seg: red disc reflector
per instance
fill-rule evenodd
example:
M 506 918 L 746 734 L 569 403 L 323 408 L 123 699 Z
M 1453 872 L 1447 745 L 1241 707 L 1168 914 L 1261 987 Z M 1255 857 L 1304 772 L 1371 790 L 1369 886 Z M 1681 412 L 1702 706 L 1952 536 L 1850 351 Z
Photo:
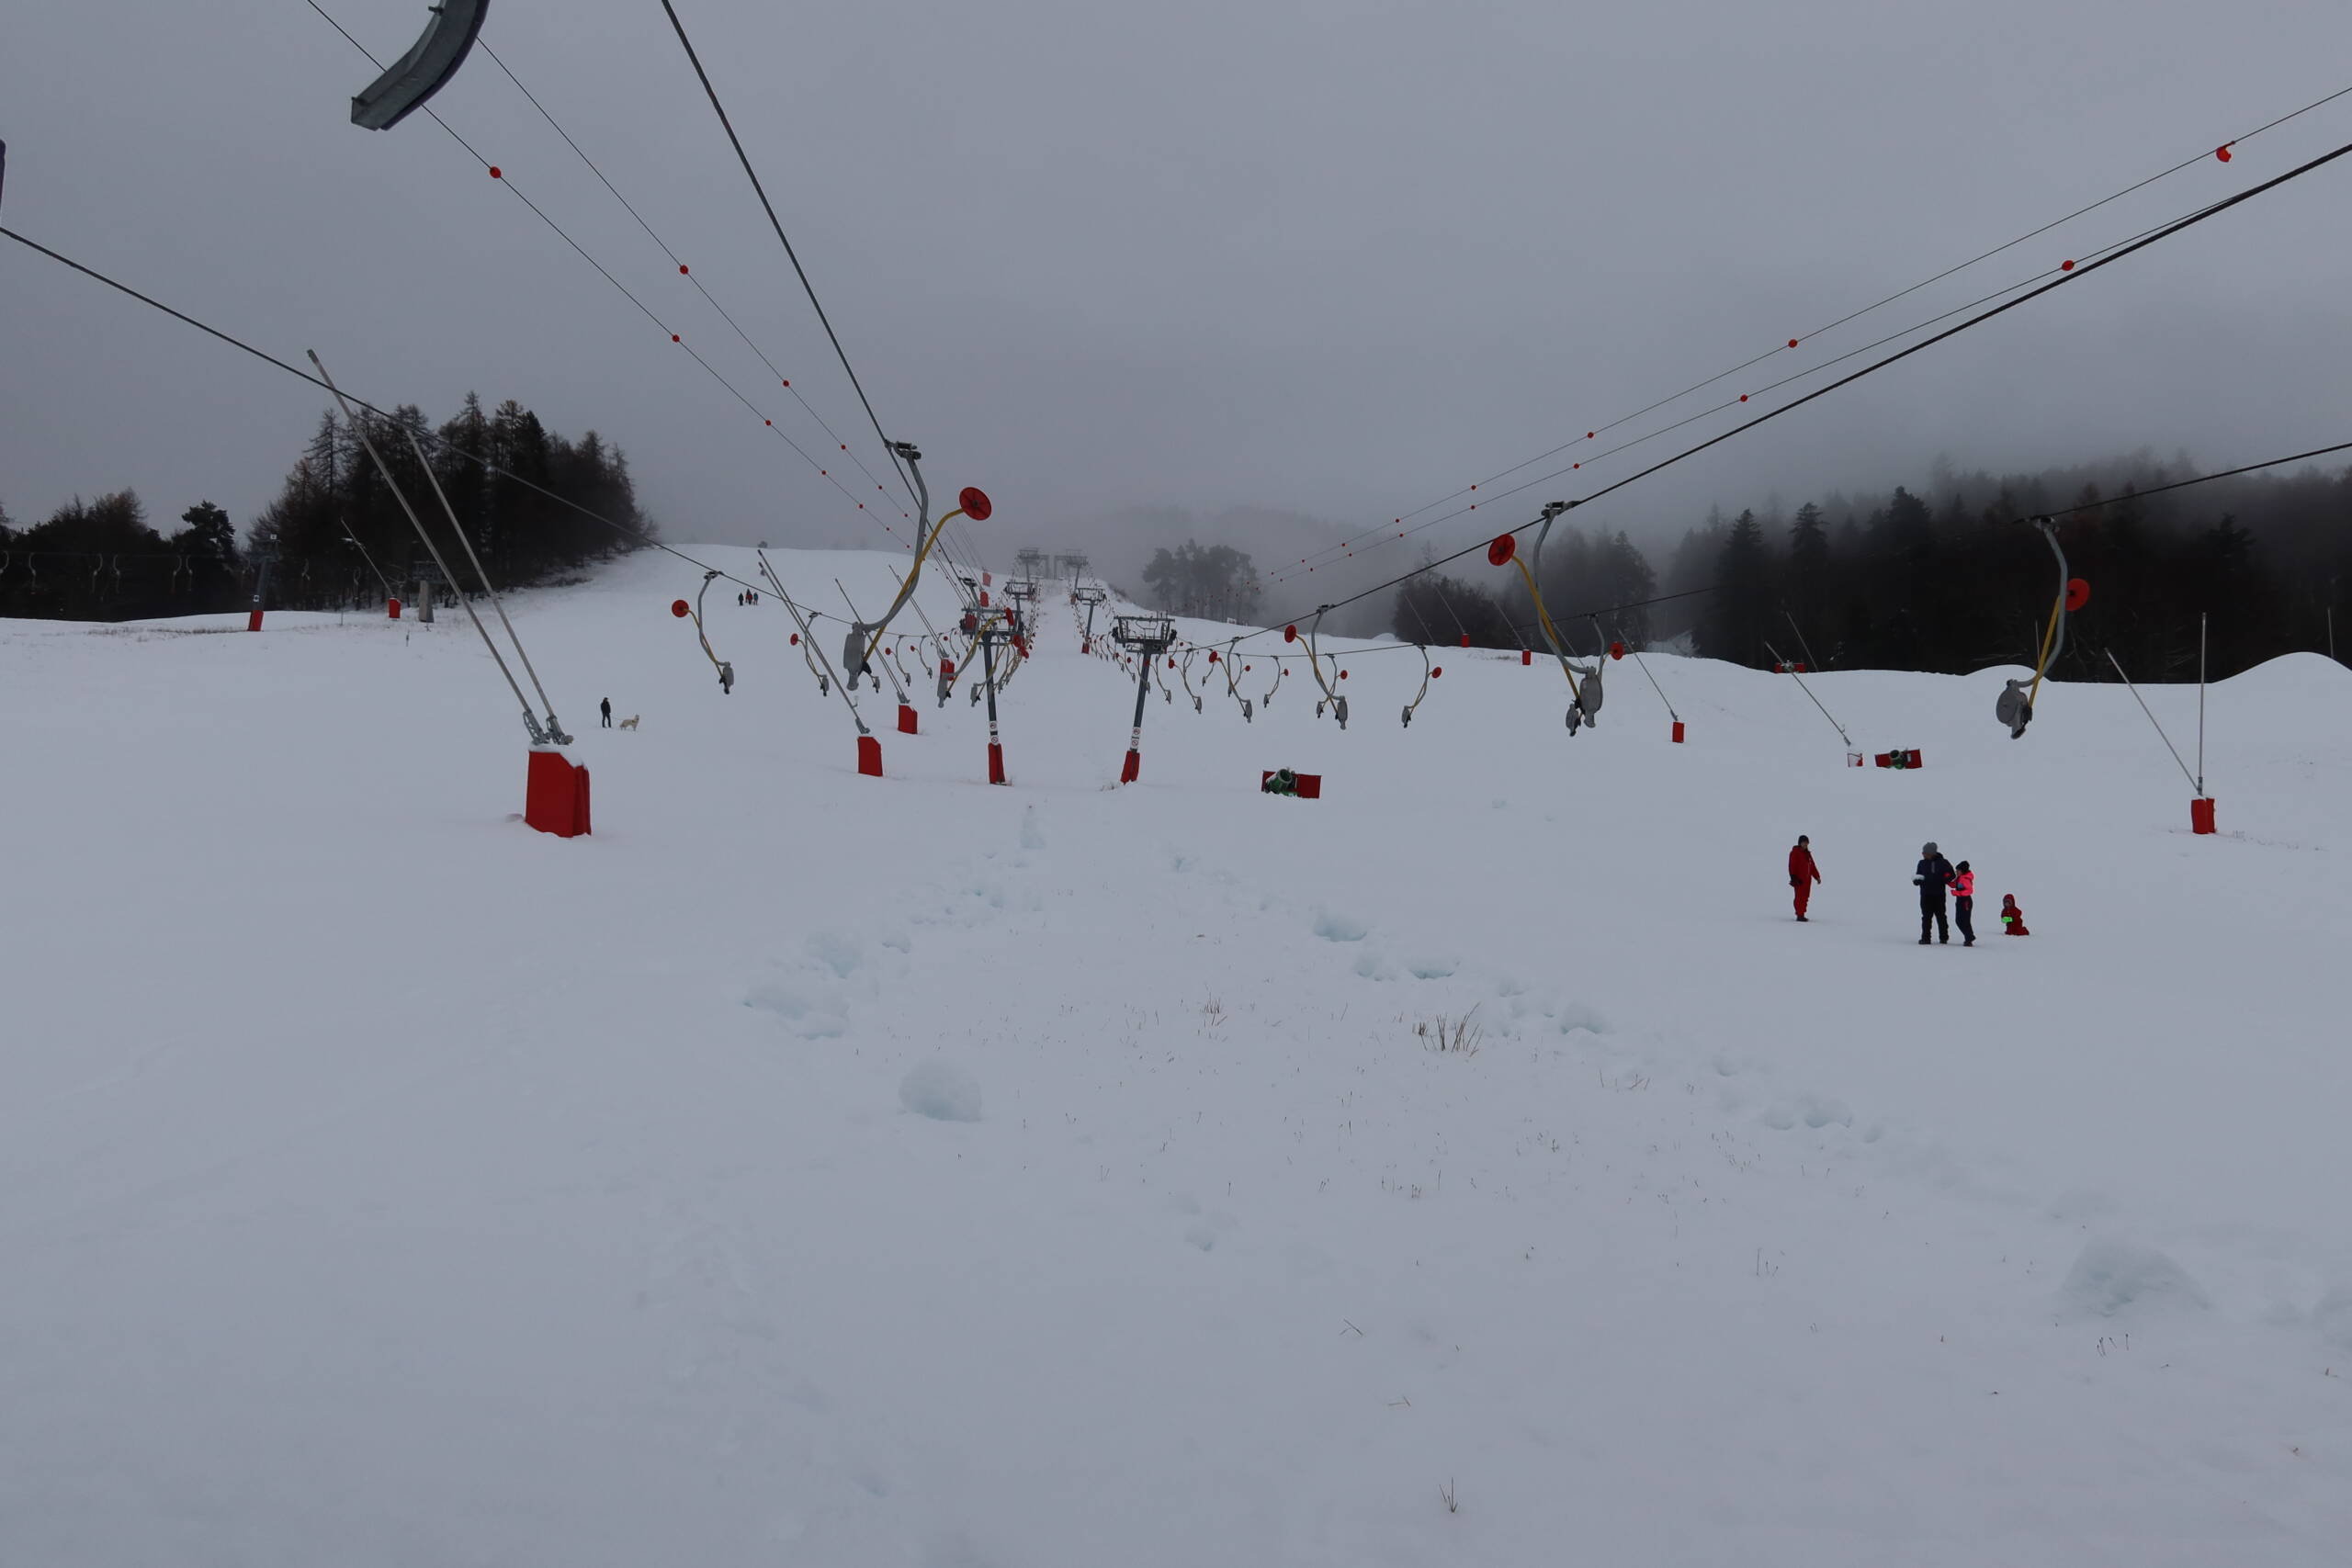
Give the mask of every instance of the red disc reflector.
M 1787 341 L 1787 347 L 1793 348 L 1799 346 L 1799 339 L 1792 337 Z
M 1510 563 L 1514 558 L 1516 548 L 1516 539 L 1514 535 L 1507 533 L 1496 537 L 1490 544 L 1487 553 L 1490 565 L 1499 566 Z
M 992 513 L 992 505 L 988 496 L 977 487 L 966 487 L 959 492 L 958 502 L 967 514 L 977 521 L 987 521 Z
M 1434 666 L 1431 671 L 1431 678 L 1442 677 L 1443 669 L 1443 666 Z
M 1344 669 L 1340 671 L 1340 679 L 1344 680 L 1348 678 L 1348 671 Z
M 672 333 L 672 342 L 678 343 L 682 341 L 678 333 Z
M 1168 668 L 1176 668 L 1177 660 L 1172 657 L 1168 660 Z
M 1614 660 L 1622 660 L 1625 653 L 1625 645 L 1620 640 L 1611 642 L 1610 649 L 1611 657 Z
M 2069 612 L 2078 611 L 2086 604 L 2090 594 L 2089 583 L 2082 578 L 2073 578 L 2067 582 L 2064 604 Z
M 792 385 L 788 378 L 784 378 L 781 383 L 782 386 L 787 389 Z
M 1588 440 L 1595 438 L 1596 433 L 1588 431 Z
M 491 165 L 488 169 L 489 176 L 494 179 L 503 179 L 503 171 L 499 165 Z
M 769 427 L 773 426 L 773 419 L 768 419 L 763 422 Z
M 1284 626 L 1283 637 L 1285 642 L 1295 642 L 1297 636 L 1297 630 L 1295 624 Z
M 688 615 L 690 612 L 690 607 L 687 602 L 683 599 L 674 600 L 671 607 L 672 614 L 676 617 L 683 618 Z
M 1254 664 L 1245 663 L 1245 672 L 1249 672 L 1254 668 Z
M 2229 146 L 2225 144 L 2216 149 L 2215 155 L 2219 161 L 2225 163 L 2232 161 L 2233 155 Z
M 682 276 L 688 275 L 689 269 L 686 264 L 680 263 L 678 270 Z
M 1738 400 L 1742 404 L 1748 401 L 1748 395 L 1745 394 L 1741 394 Z
M 2061 263 L 2061 271 L 2072 271 L 2076 264 L 2072 258 Z

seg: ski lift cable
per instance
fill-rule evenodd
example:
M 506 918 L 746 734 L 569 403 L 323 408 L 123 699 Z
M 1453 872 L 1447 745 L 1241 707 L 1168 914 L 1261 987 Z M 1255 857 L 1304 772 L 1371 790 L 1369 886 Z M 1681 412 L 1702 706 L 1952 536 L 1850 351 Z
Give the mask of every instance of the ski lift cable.
M 484 39 L 478 45 L 676 267 L 678 272 L 703 298 L 834 444 L 868 480 L 882 488 L 881 482 L 796 385 L 710 290 L 702 276 L 691 270 L 682 255 L 651 225 L 530 88 Z
M 7 239 L 326 392 L 337 390 L 331 383 L 231 333 L 176 309 L 96 269 L 42 244 L 12 229 L 0 224 L 0 238 Z M 429 431 L 421 437 L 434 446 L 518 484 L 547 500 L 601 525 L 641 547 L 659 550 L 700 570 L 719 570 L 719 575 L 744 587 L 764 592 L 765 585 L 720 570 L 637 527 L 616 520 Z M 390 421 L 394 416 L 381 406 L 346 391 L 341 394 L 345 401 L 381 419 Z
M 922 511 L 917 485 L 900 464 L 898 445 L 887 434 L 838 335 L 768 197 L 672 0 L 660 0 L 666 16 L 767 218 L 881 445 L 899 468 L 900 479 Z
M 1486 496 L 1481 501 L 1427 520 L 1396 535 L 1400 540 L 1474 513 L 1481 505 L 1519 494 L 1580 469 L 1588 462 L 1596 464 L 1758 398 L 1810 378 L 2036 284 L 2063 276 L 2170 226 L 2160 224 L 2123 237 L 1955 306 L 1937 315 L 1867 342 L 1835 356 L 1617 444 L 1571 464 Z M 1275 574 L 1273 581 L 1285 581 L 1300 575 L 1296 567 Z M 1365 548 L 1364 555 L 1391 543 L 1385 539 Z M 1308 573 L 1319 569 L 1306 564 Z
M 2290 169 L 2205 207 L 2092 261 L 2065 271 L 2058 276 L 1832 381 L 1564 504 L 1567 510 L 1588 504 L 1864 378 L 2059 288 L 2078 282 L 2099 270 L 2352 153 L 2349 141 Z M 1359 601 L 1470 554 L 1480 547 L 1476 542 L 1323 607 L 1333 608 Z M 1541 516 L 1508 531 L 1514 536 L 1546 521 Z
M 864 513 L 867 508 L 827 468 L 781 429 L 776 429 L 771 418 L 679 333 L 675 331 L 512 180 L 501 165 L 492 164 L 476 146 L 428 105 L 420 107 L 424 113 L 612 286 L 654 326 L 688 353 L 704 370 L 803 459 Z M 375 64 L 377 58 L 316 0 L 305 2 Z M 867 515 L 894 536 L 897 531 L 870 511 Z
M 1619 427 L 1714 383 L 1897 301 L 1993 257 L 2211 158 L 2227 163 L 2232 149 L 2352 93 L 2349 85 L 2075 209 L 1828 322 L 1601 426 L 1586 439 Z M 1483 479 L 1479 484 L 1490 483 L 1574 446 L 1572 440 Z M 1459 489 L 1396 519 L 1399 524 L 1468 492 Z M 1318 560 L 1372 537 L 1381 530 L 1370 530 L 1326 549 Z

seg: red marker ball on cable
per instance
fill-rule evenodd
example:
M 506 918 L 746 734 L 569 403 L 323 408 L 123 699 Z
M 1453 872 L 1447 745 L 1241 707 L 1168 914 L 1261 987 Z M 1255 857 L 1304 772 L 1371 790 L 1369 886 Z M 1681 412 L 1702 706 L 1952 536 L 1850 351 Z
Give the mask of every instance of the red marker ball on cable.
M 499 165 L 489 165 L 488 170 L 489 176 L 495 180 L 503 178 L 503 171 Z
M 2062 262 L 2060 270 L 2069 272 L 2073 270 L 2075 265 L 2075 260 L 2069 259 Z

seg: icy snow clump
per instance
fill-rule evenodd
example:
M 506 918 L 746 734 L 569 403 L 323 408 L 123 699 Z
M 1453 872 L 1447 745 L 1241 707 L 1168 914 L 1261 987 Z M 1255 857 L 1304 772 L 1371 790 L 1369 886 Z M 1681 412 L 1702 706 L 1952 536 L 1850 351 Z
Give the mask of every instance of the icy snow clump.
M 977 1122 L 981 1119 L 982 1098 L 979 1084 L 970 1075 L 943 1060 L 933 1059 L 919 1065 L 909 1072 L 900 1085 L 899 1097 L 905 1109 L 935 1121 Z
M 2126 1308 L 2202 1308 L 2210 1304 L 2205 1292 L 2179 1265 L 2159 1251 L 2116 1240 L 2101 1239 L 2087 1243 L 2061 1288 L 2064 1298 L 2078 1311 L 2110 1317 Z

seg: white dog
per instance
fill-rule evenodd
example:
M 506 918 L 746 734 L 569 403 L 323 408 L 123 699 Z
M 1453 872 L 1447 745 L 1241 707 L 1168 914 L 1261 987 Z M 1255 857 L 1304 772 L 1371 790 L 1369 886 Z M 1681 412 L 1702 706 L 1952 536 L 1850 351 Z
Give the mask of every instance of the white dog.
M 639 728 L 639 716 L 633 715 L 619 721 L 617 728 L 625 730 L 635 730 Z

